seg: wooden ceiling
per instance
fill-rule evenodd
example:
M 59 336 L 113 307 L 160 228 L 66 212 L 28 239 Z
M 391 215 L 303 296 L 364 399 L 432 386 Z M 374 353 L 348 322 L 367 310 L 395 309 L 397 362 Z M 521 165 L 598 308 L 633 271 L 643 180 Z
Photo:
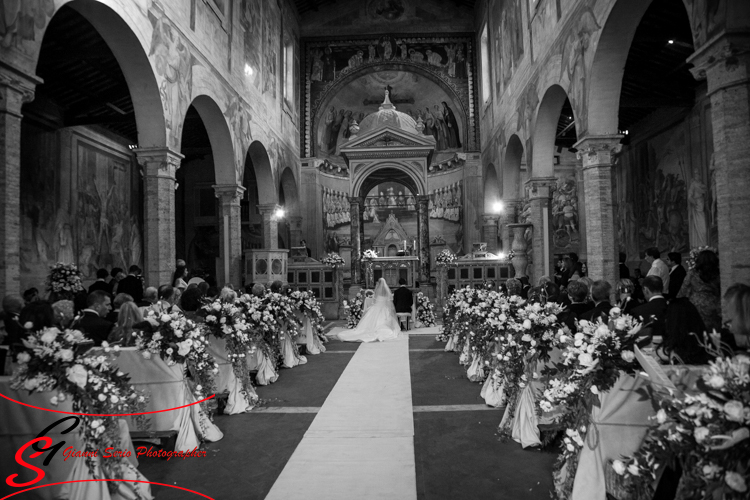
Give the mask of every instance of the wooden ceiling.
M 319 12 L 321 9 L 334 11 L 345 1 L 349 4 L 352 3 L 357 2 L 361 4 L 365 4 L 366 0 L 294 0 L 294 3 L 301 18 L 304 24 L 304 14 L 310 12 Z M 473 9 L 475 5 L 475 0 L 452 0 L 458 6 Z

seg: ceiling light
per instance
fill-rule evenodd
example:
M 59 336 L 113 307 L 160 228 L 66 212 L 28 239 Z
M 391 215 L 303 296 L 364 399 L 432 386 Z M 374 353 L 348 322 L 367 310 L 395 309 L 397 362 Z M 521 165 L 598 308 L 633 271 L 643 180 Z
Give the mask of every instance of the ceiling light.
M 502 202 L 500 201 L 493 203 L 493 210 L 495 213 L 499 213 L 503 211 L 504 207 Z
M 674 44 L 674 40 L 670 39 L 669 41 L 668 39 L 668 44 Z
M 277 208 L 274 214 L 277 219 L 280 219 L 284 217 L 285 215 L 285 211 L 283 208 L 279 207 L 280 208 Z

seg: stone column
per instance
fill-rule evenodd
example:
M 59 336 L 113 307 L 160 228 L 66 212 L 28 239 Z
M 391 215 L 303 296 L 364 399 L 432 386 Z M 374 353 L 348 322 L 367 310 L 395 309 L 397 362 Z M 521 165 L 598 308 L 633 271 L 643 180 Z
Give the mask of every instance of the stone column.
M 351 251 L 351 283 L 358 285 L 362 283 L 362 274 L 361 259 L 362 251 L 361 226 L 363 226 L 362 219 L 362 199 L 359 197 L 349 197 L 350 209 Z
M 236 287 L 240 287 L 242 272 L 242 250 L 240 200 L 244 195 L 245 189 L 242 185 L 214 185 L 215 194 L 220 201 L 219 221 L 220 233 L 220 255 L 224 265 L 220 282 L 231 283 Z
M 469 153 L 464 168 L 464 175 L 463 192 L 464 196 L 463 227 L 463 252 L 469 255 L 472 251 L 472 246 L 474 242 L 479 242 L 481 237 L 482 223 L 481 214 L 484 209 L 483 186 L 481 173 L 482 169 L 479 154 Z
M 154 147 L 152 148 L 139 148 L 135 151 L 138 162 L 143 168 L 144 178 L 144 274 L 147 286 L 157 287 L 163 284 L 171 284 L 171 278 L 176 262 L 175 194 L 176 184 L 175 174 L 184 156 L 166 147 Z
M 277 210 L 281 208 L 278 204 L 274 203 L 262 204 L 258 205 L 259 211 L 262 217 L 263 223 L 263 249 L 268 250 L 274 250 L 278 249 L 278 222 L 276 214 Z
M 707 93 L 710 98 L 716 185 L 718 231 L 722 296 L 728 287 L 735 283 L 750 283 L 750 267 L 747 262 L 750 251 L 750 233 L 746 230 L 750 225 L 750 167 L 747 162 L 750 157 L 750 33 L 728 33 L 724 32 L 712 38 L 687 60 L 695 66 L 691 70 L 697 79 L 707 79 Z
M 303 216 L 289 216 L 288 220 L 290 231 L 290 247 L 296 247 L 300 246 L 300 242 L 303 238 L 303 228 L 302 230 Z
M 21 236 L 20 201 L 21 135 L 22 105 L 33 100 L 35 86 L 43 81 L 35 76 L 28 75 L 0 61 L 0 296 L 20 293 L 20 248 Z
M 588 275 L 595 280 L 605 280 L 614 286 L 619 278 L 619 270 L 615 238 L 614 215 L 612 195 L 612 167 L 615 162 L 615 155 L 620 151 L 622 135 L 610 135 L 606 136 L 588 136 L 578 141 L 574 146 L 578 150 L 577 157 L 582 163 L 583 185 L 585 202 L 585 223 L 587 239 L 587 257 Z
M 500 216 L 499 214 L 485 214 L 482 216 L 483 220 L 482 242 L 483 241 L 487 243 L 487 251 L 494 254 L 498 253 L 498 224 Z
M 430 280 L 430 261 L 431 257 L 430 252 L 429 221 L 429 195 L 417 195 L 417 227 L 419 246 L 419 257 L 420 261 L 419 272 L 419 280 L 421 284 L 429 284 Z
M 500 250 L 507 255 L 511 249 L 511 232 L 507 226 L 517 222 L 517 208 L 520 200 L 503 200 L 504 209 L 499 215 L 498 224 L 498 233 L 501 243 Z
M 542 276 L 547 275 L 552 276 L 554 269 L 552 247 L 551 201 L 552 187 L 556 185 L 556 180 L 553 176 L 543 178 L 533 178 L 526 182 L 530 186 L 529 195 L 531 206 L 531 214 L 529 222 L 533 225 L 533 241 L 532 245 L 533 251 L 533 270 L 532 279 L 534 283 Z

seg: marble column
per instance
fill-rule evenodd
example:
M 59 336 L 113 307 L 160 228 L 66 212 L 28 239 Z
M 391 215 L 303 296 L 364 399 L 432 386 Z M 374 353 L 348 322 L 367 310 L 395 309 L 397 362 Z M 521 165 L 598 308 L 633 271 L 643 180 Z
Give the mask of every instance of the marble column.
M 144 175 L 144 275 L 147 286 L 157 287 L 163 284 L 169 284 L 176 264 L 176 245 L 175 206 L 176 172 L 184 156 L 166 147 L 154 147 L 152 148 L 139 148 L 135 150 L 138 163 L 142 166 Z
M 22 105 L 33 100 L 36 85 L 42 83 L 42 79 L 26 74 L 0 61 L 0 296 L 20 293 L 20 254 L 21 232 L 20 197 L 21 137 Z
M 506 254 L 511 250 L 511 232 L 507 226 L 508 224 L 517 223 L 517 216 L 516 216 L 519 200 L 503 200 L 503 211 L 499 214 L 498 225 L 498 234 L 501 241 L 499 250 Z
M 498 253 L 498 224 L 500 216 L 499 214 L 485 214 L 482 216 L 483 222 L 482 241 L 487 242 L 487 251 L 494 254 Z
M 615 238 L 614 213 L 612 195 L 612 167 L 615 162 L 615 157 L 622 147 L 619 141 L 625 136 L 619 135 L 609 135 L 607 136 L 588 136 L 578 141 L 574 146 L 578 150 L 577 156 L 581 163 L 585 204 L 585 222 L 587 239 L 586 243 L 588 275 L 595 280 L 604 280 L 614 286 L 619 278 L 618 258 Z
M 242 284 L 242 258 L 241 223 L 240 202 L 246 190 L 242 185 L 231 185 L 214 185 L 215 194 L 220 201 L 219 221 L 220 231 L 220 255 L 224 265 L 221 278 L 218 282 L 231 283 L 237 288 Z
M 363 200 L 359 197 L 349 197 L 350 209 L 351 249 L 351 283 L 357 285 L 361 284 L 363 280 L 361 260 L 363 239 L 362 238 L 363 223 L 362 218 Z
M 417 195 L 417 227 L 419 246 L 419 257 L 420 261 L 419 272 L 419 281 L 423 284 L 429 284 L 430 280 L 430 258 L 429 215 L 429 195 Z
M 300 246 L 300 243 L 303 238 L 303 227 L 302 229 L 303 217 L 301 216 L 289 216 L 288 220 L 290 232 L 290 247 L 296 247 Z
M 276 213 L 281 207 L 275 203 L 271 203 L 267 204 L 262 204 L 258 205 L 259 211 L 262 217 L 263 225 L 263 249 L 268 250 L 274 250 L 278 249 L 278 221 Z
M 734 283 L 750 283 L 750 267 L 747 262 L 750 251 L 750 232 L 746 230 L 750 225 L 750 168 L 747 163 L 750 156 L 750 32 L 724 32 L 712 38 L 687 60 L 695 66 L 691 70 L 696 79 L 707 79 L 707 93 L 710 99 L 715 171 L 715 187 L 717 206 L 718 240 L 722 294 Z
M 552 189 L 556 182 L 555 177 L 546 177 L 544 178 L 533 178 L 526 182 L 530 188 L 529 193 L 529 198 L 531 206 L 531 214 L 528 222 L 533 225 L 533 239 L 532 248 L 533 262 L 532 267 L 533 273 L 531 278 L 534 283 L 542 276 L 552 276 L 554 269 L 552 249 L 551 199 Z

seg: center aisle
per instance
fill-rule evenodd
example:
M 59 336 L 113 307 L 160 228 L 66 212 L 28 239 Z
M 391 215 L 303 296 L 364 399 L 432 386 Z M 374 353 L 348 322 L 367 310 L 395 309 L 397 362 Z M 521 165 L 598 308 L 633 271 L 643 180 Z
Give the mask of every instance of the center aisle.
M 267 496 L 266 500 L 306 499 L 391 499 L 408 500 L 417 499 L 414 445 L 414 430 L 408 344 L 408 335 L 401 334 L 396 341 L 362 344 L 349 363 Z

